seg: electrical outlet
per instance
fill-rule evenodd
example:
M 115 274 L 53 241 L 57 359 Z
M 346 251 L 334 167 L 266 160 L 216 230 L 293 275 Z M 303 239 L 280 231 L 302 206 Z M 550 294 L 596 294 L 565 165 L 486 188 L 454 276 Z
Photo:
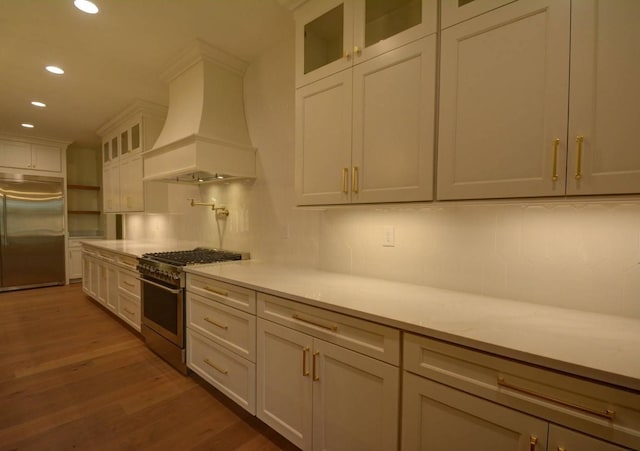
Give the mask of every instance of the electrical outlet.
M 383 237 L 382 246 L 387 247 L 394 247 L 395 245 L 395 230 L 394 226 L 384 226 L 383 231 Z

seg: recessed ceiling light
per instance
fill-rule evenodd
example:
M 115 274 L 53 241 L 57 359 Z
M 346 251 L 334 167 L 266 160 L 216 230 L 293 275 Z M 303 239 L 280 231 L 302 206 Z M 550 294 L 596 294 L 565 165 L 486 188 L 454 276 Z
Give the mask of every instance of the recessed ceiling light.
M 21 126 L 25 128 L 34 128 L 34 125 L 29 123 L 22 123 Z
M 55 74 L 59 75 L 64 74 L 64 70 L 59 67 L 50 65 L 51 66 L 46 66 L 46 70 L 54 74 Z
M 80 10 L 86 13 L 91 14 L 95 14 L 99 12 L 98 8 L 95 4 L 90 1 L 86 0 L 74 0 L 74 5 Z
M 42 102 L 38 101 L 33 101 L 30 103 L 34 106 L 41 107 L 46 107 L 46 104 Z

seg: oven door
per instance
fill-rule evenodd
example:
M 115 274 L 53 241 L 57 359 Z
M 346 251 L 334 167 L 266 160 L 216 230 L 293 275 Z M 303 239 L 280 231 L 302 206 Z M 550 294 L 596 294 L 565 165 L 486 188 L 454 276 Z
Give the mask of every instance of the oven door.
M 169 284 L 146 275 L 141 278 L 142 284 L 142 323 L 180 348 L 184 348 L 184 289 Z

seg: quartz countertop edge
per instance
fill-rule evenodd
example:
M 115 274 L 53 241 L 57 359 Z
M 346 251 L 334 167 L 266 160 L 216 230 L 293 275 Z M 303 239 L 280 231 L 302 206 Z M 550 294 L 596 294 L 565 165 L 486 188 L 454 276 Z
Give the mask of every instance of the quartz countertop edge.
M 258 291 L 341 313 L 509 358 L 633 390 L 640 392 L 640 320 L 497 298 L 424 286 L 276 264 L 254 260 L 188 267 L 188 273 L 204 276 Z
M 128 256 L 135 257 L 140 257 L 146 253 L 173 251 L 188 250 L 198 247 L 204 247 L 213 248 L 212 244 L 192 241 L 183 241 L 149 242 L 134 240 L 101 240 L 80 240 L 81 243 L 88 246 L 98 248 Z

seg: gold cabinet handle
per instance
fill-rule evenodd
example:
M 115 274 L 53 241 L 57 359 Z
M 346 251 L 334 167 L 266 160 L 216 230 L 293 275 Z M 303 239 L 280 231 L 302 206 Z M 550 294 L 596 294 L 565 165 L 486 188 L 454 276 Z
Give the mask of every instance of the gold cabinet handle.
M 358 192 L 358 186 L 359 182 L 358 177 L 358 173 L 359 171 L 357 166 L 352 167 L 352 192 L 357 194 Z
M 342 171 L 342 191 L 344 194 L 348 194 L 348 168 L 343 168 Z
M 557 181 L 558 179 L 557 167 L 558 151 L 558 147 L 560 142 L 560 138 L 556 138 L 553 142 L 553 168 L 552 181 Z
M 566 401 L 541 393 L 511 384 L 505 380 L 503 376 L 497 376 L 497 385 L 506 388 L 525 394 L 556 403 L 586 413 L 594 415 L 611 420 L 615 419 L 615 411 L 607 409 L 603 412 L 587 407 L 579 405 Z
M 565 451 L 567 450 L 563 447 L 557 447 L 557 451 Z
M 313 353 L 312 366 L 313 375 L 312 380 L 315 381 L 319 381 L 320 379 L 317 373 L 317 357 L 319 356 L 319 352 L 317 351 Z
M 351 56 L 351 53 L 349 51 L 345 51 L 343 54 L 343 56 L 346 60 L 350 60 Z
M 532 434 L 530 437 L 530 451 L 535 451 L 536 446 L 538 438 Z
M 208 286 L 204 286 L 203 289 L 210 292 L 226 297 L 228 297 L 229 294 L 228 291 L 224 291 Z
M 309 375 L 309 371 L 307 365 L 307 353 L 309 352 L 310 348 L 308 347 L 304 347 L 302 351 L 302 374 L 303 376 L 307 376 Z
M 205 317 L 204 319 L 205 321 L 218 327 L 225 330 L 228 330 L 228 325 L 226 325 L 219 323 L 214 320 L 210 319 L 209 317 Z
M 132 283 L 127 281 L 123 281 L 123 284 L 133 288 L 135 285 Z
M 132 311 L 126 308 L 122 309 L 124 310 L 124 312 L 130 315 L 135 315 L 135 312 Z
M 362 52 L 361 48 L 357 46 L 354 46 L 353 51 L 354 55 L 360 56 Z
M 292 318 L 305 323 L 310 324 L 314 326 L 329 330 L 336 333 L 338 328 L 337 325 L 326 325 L 319 323 L 313 321 L 302 317 L 298 314 L 294 314 L 293 313 Z
M 582 165 L 582 150 L 584 138 L 583 136 L 578 136 L 576 137 L 577 149 L 577 158 L 575 179 L 579 181 L 582 177 L 581 167 Z
M 221 368 L 212 362 L 208 359 L 204 359 L 203 362 L 213 368 L 217 371 L 225 375 L 229 374 L 228 373 L 228 371 Z

